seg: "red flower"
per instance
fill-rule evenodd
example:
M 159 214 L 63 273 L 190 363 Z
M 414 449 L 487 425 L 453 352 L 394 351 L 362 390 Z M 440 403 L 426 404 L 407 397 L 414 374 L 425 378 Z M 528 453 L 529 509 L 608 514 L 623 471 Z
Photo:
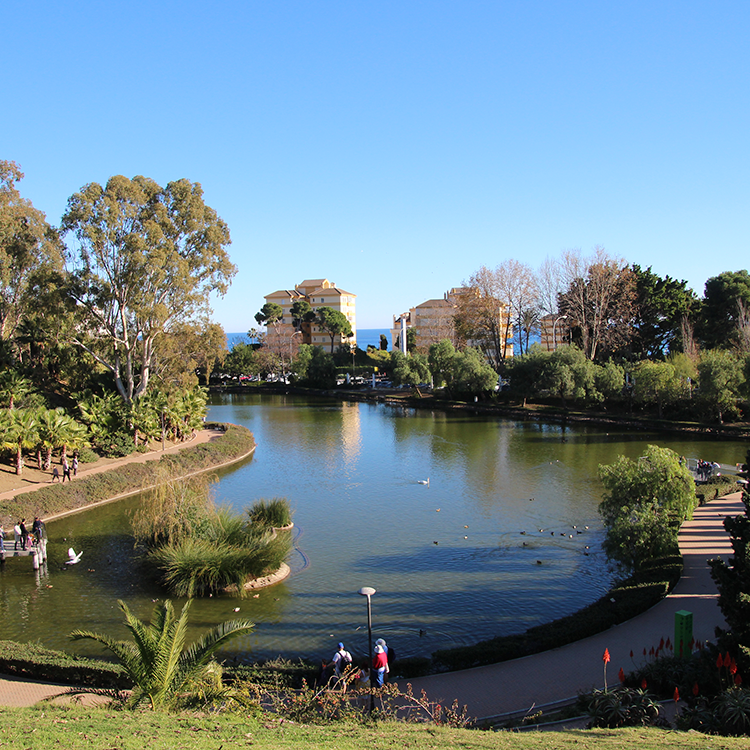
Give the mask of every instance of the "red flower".
M 641 688 L 644 690 L 646 690 L 647 686 L 647 682 L 645 678 L 643 678 L 641 684 Z
M 697 681 L 694 684 L 692 691 L 694 696 L 698 696 L 699 692 L 699 687 Z
M 643 655 L 646 656 L 647 654 L 647 650 L 645 646 L 643 650 Z
M 671 642 L 670 638 L 668 636 L 666 643 L 666 648 L 669 649 L 670 649 L 672 645 Z
M 630 658 L 632 659 L 634 656 L 633 650 L 631 650 L 630 653 Z
M 734 681 L 735 685 L 739 686 L 742 684 L 742 680 L 741 676 L 738 672 L 735 676 Z
M 716 663 L 717 669 L 721 669 L 723 665 L 723 658 L 720 652 L 719 654 Z
M 663 649 L 665 645 L 665 642 L 663 637 L 662 637 L 659 644 L 658 649 L 659 650 Z
M 602 658 L 605 664 L 610 662 L 611 658 L 607 647 L 605 650 Z
M 674 701 L 677 702 L 681 699 L 680 698 L 678 687 L 675 687 L 674 693 L 673 696 Z
M 731 674 L 736 674 L 737 672 L 737 666 L 735 661 L 733 657 L 730 664 L 729 670 Z
M 623 668 L 621 667 L 618 673 L 618 677 L 621 683 L 625 683 L 625 674 Z
M 731 665 L 731 658 L 730 653 L 726 652 L 723 659 L 723 666 L 726 667 L 730 667 Z

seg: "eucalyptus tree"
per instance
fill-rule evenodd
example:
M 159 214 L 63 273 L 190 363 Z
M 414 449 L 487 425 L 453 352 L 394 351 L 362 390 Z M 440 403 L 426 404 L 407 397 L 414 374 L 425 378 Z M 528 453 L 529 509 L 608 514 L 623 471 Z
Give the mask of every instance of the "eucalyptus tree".
M 0 341 L 5 342 L 11 341 L 17 328 L 24 316 L 33 306 L 41 288 L 46 286 L 54 272 L 59 272 L 63 265 L 63 246 L 56 231 L 47 223 L 44 213 L 34 208 L 30 201 L 21 197 L 16 185 L 24 176 L 16 162 L 0 160 Z
M 131 179 L 118 175 L 110 178 L 105 187 L 91 182 L 70 198 L 62 222 L 62 232 L 73 235 L 77 242 L 71 253 L 70 294 L 85 315 L 85 326 L 72 335 L 73 342 L 88 352 L 113 375 L 119 396 L 128 403 L 146 392 L 153 363 L 158 350 L 160 337 L 174 325 L 208 311 L 210 293 L 224 294 L 236 270 L 225 251 L 231 240 L 227 226 L 203 200 L 203 191 L 199 184 L 182 179 L 162 187 L 152 180 L 141 176 Z

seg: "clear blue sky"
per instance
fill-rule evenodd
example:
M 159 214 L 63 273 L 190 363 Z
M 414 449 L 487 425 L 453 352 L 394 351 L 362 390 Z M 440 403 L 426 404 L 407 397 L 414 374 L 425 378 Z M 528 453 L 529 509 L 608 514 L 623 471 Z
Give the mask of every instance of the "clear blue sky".
M 356 295 L 359 328 L 389 327 L 391 316 L 460 284 L 481 266 L 516 258 L 534 267 L 565 248 L 604 246 L 611 254 L 687 281 L 699 295 L 708 277 L 749 266 L 750 3 L 744 1 L 556 2 L 295 1 L 55 2 L 6 0 L 0 5 L 2 117 L 0 121 L 0 158 L 18 161 L 26 175 L 20 191 L 57 224 L 71 194 L 90 181 L 104 183 L 112 174 L 147 175 L 162 184 L 183 177 L 202 183 L 206 200 L 231 227 L 231 255 L 239 270 L 228 296 L 214 303 L 215 317 L 229 332 L 249 329 L 266 293 L 323 276 Z

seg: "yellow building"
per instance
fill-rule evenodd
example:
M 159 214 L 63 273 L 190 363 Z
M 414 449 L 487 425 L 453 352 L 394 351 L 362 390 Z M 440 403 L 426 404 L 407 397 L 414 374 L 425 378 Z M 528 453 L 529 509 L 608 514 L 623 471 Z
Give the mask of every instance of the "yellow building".
M 273 335 L 284 340 L 296 337 L 296 344 L 304 343 L 330 349 L 331 341 L 330 335 L 315 324 L 303 323 L 300 331 L 296 330 L 292 322 L 291 308 L 296 300 L 306 300 L 314 310 L 325 306 L 343 313 L 352 327 L 353 335 L 348 339 L 336 334 L 333 343 L 334 349 L 340 345 L 356 345 L 356 295 L 341 289 L 327 279 L 309 279 L 298 284 L 291 290 L 279 290 L 265 296 L 266 302 L 278 304 L 282 309 L 282 317 Z
M 460 343 L 457 338 L 454 318 L 458 311 L 462 300 L 468 295 L 477 294 L 471 288 L 459 287 L 446 292 L 442 298 L 430 299 L 412 308 L 406 313 L 394 317 L 391 332 L 392 348 L 396 347 L 396 340 L 400 341 L 401 329 L 401 319 L 406 317 L 406 327 L 414 330 L 416 335 L 415 343 L 418 350 L 425 351 L 434 343 L 447 339 L 456 346 Z M 512 327 L 510 327 L 508 340 L 505 345 L 505 357 L 513 356 Z M 497 300 L 500 323 L 504 326 L 507 319 L 505 305 Z M 471 341 L 462 342 L 470 346 L 477 346 L 479 342 Z

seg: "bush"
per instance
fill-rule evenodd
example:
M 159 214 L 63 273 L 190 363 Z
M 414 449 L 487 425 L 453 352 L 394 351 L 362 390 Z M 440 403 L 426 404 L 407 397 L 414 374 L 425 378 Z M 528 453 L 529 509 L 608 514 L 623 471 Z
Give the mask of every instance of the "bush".
M 100 456 L 93 450 L 87 447 L 81 447 L 77 452 L 80 463 L 94 463 L 99 460 Z
M 124 689 L 131 686 L 124 669 L 119 665 L 103 661 L 91 659 L 45 648 L 38 644 L 27 644 L 10 641 L 0 641 L 0 673 L 67 684 L 85 685 L 105 689 Z
M 677 718 L 677 728 L 684 730 L 694 730 L 710 734 L 718 734 L 728 736 L 743 736 L 750 733 L 750 690 L 738 687 L 734 687 L 724 691 L 712 699 L 700 698 L 690 702 L 689 706 L 681 712 Z
M 582 697 L 580 701 L 591 720 L 588 728 L 617 728 L 631 726 L 656 726 L 665 723 L 660 718 L 660 706 L 645 690 L 621 687 L 610 690 L 595 690 L 590 694 Z
M 289 503 L 287 499 L 278 497 L 270 500 L 261 499 L 256 501 L 248 511 L 250 523 L 265 528 L 281 528 L 289 526 L 292 522 L 292 515 Z

